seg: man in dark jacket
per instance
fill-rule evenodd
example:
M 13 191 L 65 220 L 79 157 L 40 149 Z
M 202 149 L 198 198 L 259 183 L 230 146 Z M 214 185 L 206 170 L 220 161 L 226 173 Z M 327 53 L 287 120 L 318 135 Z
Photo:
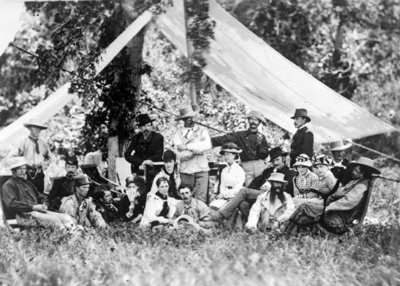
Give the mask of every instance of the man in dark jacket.
M 159 133 L 153 131 L 153 127 L 152 122 L 155 121 L 151 119 L 148 114 L 140 114 L 137 118 L 139 128 L 141 132 L 133 136 L 129 146 L 124 155 L 126 160 L 131 163 L 131 169 L 132 173 L 138 174 L 143 172 L 138 168 L 143 165 L 152 166 L 154 162 L 162 161 L 162 157 L 164 149 L 164 140 L 163 136 Z
M 352 176 L 350 171 L 346 169 L 349 162 L 345 157 L 346 151 L 353 145 L 350 143 L 344 143 L 343 140 L 339 140 L 330 143 L 329 150 L 333 157 L 333 165 L 330 170 L 337 179 L 337 185 L 334 189 L 336 190 L 340 183 L 343 186 L 347 184 L 351 179 Z
M 285 191 L 293 196 L 293 186 L 292 182 L 295 174 L 294 171 L 290 170 L 285 164 L 287 153 L 283 152 L 279 146 L 270 151 L 270 160 L 273 166 L 264 170 L 263 174 L 257 177 L 250 183 L 249 188 L 242 188 L 236 196 L 219 210 L 216 215 L 213 215 L 213 219 L 217 221 L 221 221 L 224 219 L 228 219 L 238 207 L 239 208 L 244 219 L 247 220 L 251 207 L 256 200 L 258 195 L 259 195 L 268 189 L 270 185 L 267 180 L 273 172 L 276 172 L 284 174 L 284 179 L 291 184 L 286 185 Z
M 231 133 L 221 136 L 211 138 L 211 140 L 213 147 L 220 146 L 228 142 L 232 142 L 238 145 L 243 151 L 240 155 L 240 158 L 242 163 L 242 167 L 246 174 L 245 182 L 245 186 L 248 186 L 253 179 L 261 174 L 266 167 L 264 161 L 268 156 L 268 151 L 269 147 L 265 136 L 258 131 L 258 127 L 262 124 L 266 125 L 266 121 L 263 115 L 259 112 L 255 111 L 251 111 L 246 117 L 249 123 L 249 128 L 248 130 Z
M 290 158 L 290 166 L 292 167 L 295 162 L 295 159 L 301 154 L 307 154 L 311 159 L 313 156 L 313 152 L 314 136 L 312 132 L 308 128 L 305 124 L 311 121 L 310 117 L 308 117 L 306 109 L 296 109 L 293 117 L 291 117 L 294 121 L 294 125 L 297 129 L 297 132 L 293 136 L 291 145 Z
M 75 180 L 74 178 L 77 174 L 78 166 L 78 161 L 76 156 L 68 156 L 65 161 L 66 176 L 59 178 L 54 179 L 53 185 L 48 197 L 49 205 L 49 209 L 54 211 L 58 211 L 61 204 L 61 199 L 68 196 L 74 194 L 75 186 Z

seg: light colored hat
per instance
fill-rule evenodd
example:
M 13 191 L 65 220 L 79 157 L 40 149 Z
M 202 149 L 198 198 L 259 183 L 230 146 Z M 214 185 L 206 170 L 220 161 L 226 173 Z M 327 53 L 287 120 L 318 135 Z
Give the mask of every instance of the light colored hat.
M 179 109 L 179 117 L 177 118 L 178 120 L 182 119 L 196 116 L 198 114 L 199 110 L 198 106 L 193 106 L 195 107 L 190 106 L 186 106 L 186 107 Z
M 312 167 L 312 163 L 308 155 L 304 154 L 300 154 L 300 155 L 296 157 L 296 161 L 293 165 L 293 167 L 299 166 Z
M 319 165 L 332 166 L 333 164 L 333 162 L 331 158 L 325 155 L 321 155 L 314 157 L 313 164 L 315 166 Z
M 265 126 L 266 122 L 266 121 L 264 117 L 260 112 L 253 110 L 249 112 L 246 116 L 246 118 L 252 118 L 250 117 L 256 118 L 261 121 Z
M 13 170 L 14 169 L 22 166 L 27 165 L 26 159 L 22 156 L 17 156 L 19 157 L 13 157 L 9 159 L 9 169 Z
M 366 157 L 360 157 L 357 161 L 353 161 L 348 164 L 347 168 L 353 168 L 356 166 L 361 166 L 365 167 L 370 170 L 372 174 L 380 174 L 381 172 L 375 167 L 374 166 L 374 160 L 370 159 Z
M 350 142 L 344 143 L 343 140 L 339 140 L 337 141 L 331 142 L 329 146 L 329 151 L 340 151 L 345 150 L 351 147 L 352 145 L 352 143 Z
M 185 222 L 185 225 L 184 223 L 185 228 L 195 228 L 193 229 L 199 230 L 199 225 L 195 223 L 193 218 L 191 216 L 184 214 L 175 219 L 173 224 L 173 228 L 178 228 L 179 225 L 183 222 Z
M 40 123 L 40 121 L 36 119 L 31 119 L 30 121 L 23 124 L 26 128 L 28 128 L 32 126 L 37 127 L 41 129 L 47 129 L 47 126 L 44 125 Z
M 289 182 L 285 180 L 284 181 L 284 177 L 285 175 L 281 173 L 277 172 L 273 172 L 267 180 L 269 181 L 276 182 L 280 182 L 286 184 Z
M 232 142 L 226 142 L 222 147 L 220 153 L 222 155 L 226 152 L 237 154 L 241 153 L 242 151 L 237 144 L 236 144 Z

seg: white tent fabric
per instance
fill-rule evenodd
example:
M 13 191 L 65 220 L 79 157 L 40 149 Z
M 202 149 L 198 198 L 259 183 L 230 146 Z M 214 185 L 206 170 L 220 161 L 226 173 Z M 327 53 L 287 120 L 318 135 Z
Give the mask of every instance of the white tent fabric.
M 15 35 L 21 26 L 20 16 L 24 8 L 24 0 L 0 0 L 0 57 L 13 39 L 14 39 Z
M 280 54 L 255 35 L 217 4 L 214 0 L 210 0 L 209 17 L 216 22 L 215 33 L 215 39 L 211 41 L 210 51 L 204 56 L 207 62 L 204 72 L 218 84 L 245 103 L 253 108 L 262 112 L 264 116 L 284 129 L 292 132 L 294 131 L 293 122 L 290 118 L 296 108 L 306 108 L 312 120 L 311 128 L 314 132 L 317 142 L 328 142 L 339 139 L 351 138 L 355 139 L 396 130 L 392 126 L 375 117 L 367 111 L 337 93 L 295 65 Z M 162 32 L 182 53 L 186 55 L 186 47 L 183 12 L 179 5 L 175 5 L 156 18 L 156 24 Z

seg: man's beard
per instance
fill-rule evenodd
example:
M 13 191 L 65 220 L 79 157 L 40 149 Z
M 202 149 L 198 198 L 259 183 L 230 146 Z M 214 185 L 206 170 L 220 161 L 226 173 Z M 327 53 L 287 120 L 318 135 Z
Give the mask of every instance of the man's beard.
M 286 200 L 282 189 L 280 188 L 273 188 L 272 186 L 270 193 L 270 201 L 273 205 L 277 196 L 279 200 L 280 200 L 282 204 L 285 203 Z M 279 190 L 281 191 L 276 191 Z
M 73 172 L 69 172 L 66 174 L 66 178 L 69 180 L 73 180 L 73 179 L 75 175 L 75 173 Z

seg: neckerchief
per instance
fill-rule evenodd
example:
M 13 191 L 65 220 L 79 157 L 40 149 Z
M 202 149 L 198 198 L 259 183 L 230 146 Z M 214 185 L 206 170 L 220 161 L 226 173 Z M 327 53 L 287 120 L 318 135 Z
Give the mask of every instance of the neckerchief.
M 161 211 L 159 215 L 159 216 L 166 217 L 168 214 L 169 210 L 168 201 L 167 202 L 168 195 L 165 195 L 161 194 L 158 190 L 156 193 L 156 197 L 157 196 L 163 200 L 164 200 L 163 206 Z
M 35 143 L 35 152 L 38 154 L 40 154 L 39 146 L 38 142 L 38 138 L 34 138 L 30 136 L 29 135 L 29 139 L 34 143 Z

